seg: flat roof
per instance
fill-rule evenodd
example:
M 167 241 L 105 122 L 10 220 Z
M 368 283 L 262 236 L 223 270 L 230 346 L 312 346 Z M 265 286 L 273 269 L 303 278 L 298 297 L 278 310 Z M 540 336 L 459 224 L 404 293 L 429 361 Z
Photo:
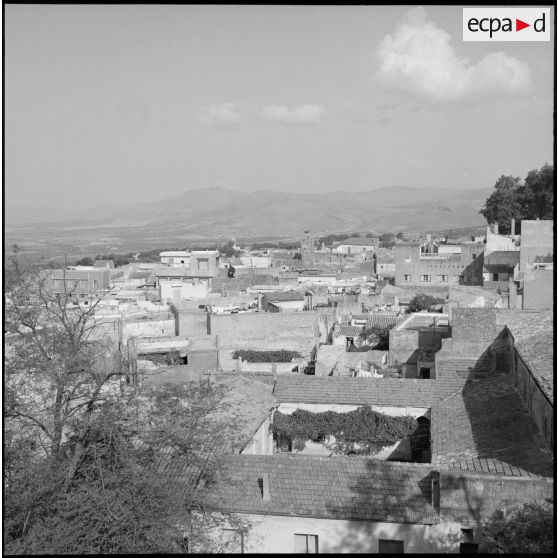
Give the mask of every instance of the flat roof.
M 184 251 L 164 251 L 159 254 L 160 257 L 186 257 L 190 255 L 190 252 Z
M 395 330 L 412 329 L 434 328 L 443 327 L 449 327 L 449 322 L 448 315 L 444 314 L 427 312 L 421 312 L 410 315 L 410 317 L 399 325 Z

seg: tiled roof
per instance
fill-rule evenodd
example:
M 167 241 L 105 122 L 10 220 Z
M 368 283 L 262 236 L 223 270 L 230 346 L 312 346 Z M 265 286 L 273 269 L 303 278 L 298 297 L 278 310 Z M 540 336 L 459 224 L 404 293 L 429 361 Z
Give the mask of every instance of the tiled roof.
M 275 454 L 271 455 L 238 455 L 227 457 L 221 467 L 222 475 L 214 499 L 220 510 L 233 512 L 283 515 L 335 519 L 434 524 L 438 522 L 438 517 L 431 503 L 431 466 L 389 462 L 358 457 L 324 457 L 320 456 Z M 269 500 L 264 500 L 258 479 L 266 473 L 269 477 Z
M 539 385 L 550 401 L 554 403 L 553 374 L 555 369 L 554 356 L 554 323 L 552 310 L 496 310 L 496 317 L 498 325 L 507 327 L 513 335 L 515 347 Z
M 340 336 L 357 337 L 358 337 L 363 330 L 363 326 L 353 326 L 343 325 L 342 326 L 341 325 L 336 333 Z
M 342 246 L 346 245 L 347 246 L 369 246 L 373 247 L 377 246 L 379 240 L 372 238 L 350 238 L 345 240 L 334 243 L 334 247 Z
M 299 291 L 283 291 L 285 292 L 278 291 L 280 292 L 266 293 L 263 297 L 269 302 L 277 302 L 300 301 L 304 301 L 304 295 Z
M 152 274 L 152 272 L 148 270 L 144 271 L 134 271 L 130 273 L 129 278 L 130 279 L 145 279 L 149 278 Z
M 390 328 L 399 324 L 408 316 L 381 314 L 369 313 L 371 314 L 367 314 L 367 327 L 377 327 L 383 329 Z
M 448 380 L 444 381 L 432 380 L 392 378 L 366 378 L 322 377 L 297 375 L 295 376 L 278 376 L 276 381 L 274 394 L 278 402 L 293 403 L 308 403 L 331 404 L 412 406 L 429 408 L 437 402 L 453 394 L 463 386 L 463 380 Z
M 552 461 L 547 452 L 542 449 L 543 443 L 529 414 L 513 386 L 508 373 L 491 373 L 485 376 L 479 375 L 473 379 L 470 377 L 459 392 L 436 405 L 432 409 L 432 442 L 433 464 L 478 472 L 493 473 L 511 476 L 552 476 L 553 470 Z
M 162 451 L 157 467 L 161 470 L 182 478 L 186 481 L 192 482 L 201 469 L 192 461 L 201 463 L 208 457 L 226 454 L 231 452 L 240 451 L 253 436 L 275 406 L 276 402 L 272 394 L 273 386 L 260 381 L 239 376 L 216 376 L 216 383 L 226 388 L 226 394 L 219 407 L 211 416 L 218 421 L 227 425 L 235 435 L 233 440 L 225 431 L 217 434 L 218 438 L 227 438 L 214 441 L 215 433 L 207 432 L 207 436 L 194 441 L 191 453 L 197 458 L 184 460 L 180 455 L 173 455 L 172 452 Z
M 166 267 L 164 268 L 156 269 L 154 274 L 158 277 L 185 277 L 188 271 L 186 268 L 180 268 Z
M 493 291 L 479 286 L 457 285 L 451 285 L 449 291 L 449 296 L 450 300 L 456 299 L 460 297 L 460 295 L 468 295 L 481 296 L 488 299 L 495 301 L 501 299 L 500 295 Z
M 223 369 L 221 370 L 206 370 L 202 373 L 207 376 L 244 376 L 248 377 L 253 376 L 269 376 L 273 377 L 274 375 L 273 370 L 256 370 L 240 371 L 235 369 L 227 370 Z
M 107 267 L 110 268 L 114 268 L 114 261 L 112 260 L 95 260 L 93 267 L 99 267 L 103 268 Z
M 554 332 L 545 332 L 527 339 L 516 341 L 515 347 L 529 369 L 542 390 L 554 405 L 554 376 L 555 364 L 553 356 L 554 336 Z

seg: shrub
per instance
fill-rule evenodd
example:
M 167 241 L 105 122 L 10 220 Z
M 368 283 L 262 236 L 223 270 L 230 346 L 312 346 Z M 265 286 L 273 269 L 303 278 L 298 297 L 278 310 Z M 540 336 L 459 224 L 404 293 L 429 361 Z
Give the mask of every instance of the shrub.
M 364 406 L 346 413 L 338 413 L 331 411 L 316 413 L 304 410 L 298 409 L 291 414 L 284 414 L 278 411 L 274 415 L 270 428 L 275 437 L 288 437 L 294 440 L 311 440 L 316 441 L 325 439 L 333 435 L 339 443 L 380 444 L 389 445 L 397 442 L 413 433 L 417 426 L 416 421 L 411 417 L 394 417 L 374 411 L 370 406 Z
M 409 313 L 418 312 L 424 310 L 431 311 L 434 306 L 446 302 L 441 298 L 437 298 L 427 294 L 423 293 L 419 293 L 413 297 L 410 302 L 406 312 Z
M 252 363 L 257 362 L 277 362 L 286 363 L 290 362 L 295 358 L 301 358 L 300 352 L 285 350 L 281 350 L 262 351 L 252 350 L 236 350 L 233 354 L 234 359 L 242 358 L 242 360 Z

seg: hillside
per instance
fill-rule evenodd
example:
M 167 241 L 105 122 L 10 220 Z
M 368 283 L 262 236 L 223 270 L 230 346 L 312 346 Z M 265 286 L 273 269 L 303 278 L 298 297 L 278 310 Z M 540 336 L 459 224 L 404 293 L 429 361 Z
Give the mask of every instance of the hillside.
M 490 192 L 489 188 L 468 191 L 424 188 L 393 187 L 360 192 L 331 192 L 320 194 L 287 193 L 270 191 L 241 192 L 222 188 L 213 188 L 194 190 L 156 202 L 126 205 L 103 204 L 89 209 L 58 208 L 52 211 L 46 208 L 7 208 L 5 217 L 7 225 L 43 224 L 56 225 L 60 228 L 133 227 L 156 227 L 158 233 L 166 230 L 199 236 L 244 235 L 273 235 L 296 234 L 305 228 L 318 232 L 366 229 L 389 230 L 443 229 L 478 225 L 485 221 L 477 212 Z

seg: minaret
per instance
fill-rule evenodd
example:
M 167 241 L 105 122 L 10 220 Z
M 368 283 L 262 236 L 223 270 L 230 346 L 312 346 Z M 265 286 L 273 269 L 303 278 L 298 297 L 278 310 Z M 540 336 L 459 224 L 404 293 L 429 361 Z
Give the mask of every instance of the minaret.
M 306 230 L 301 240 L 301 262 L 303 268 L 313 267 L 314 263 L 314 239 L 309 230 Z

